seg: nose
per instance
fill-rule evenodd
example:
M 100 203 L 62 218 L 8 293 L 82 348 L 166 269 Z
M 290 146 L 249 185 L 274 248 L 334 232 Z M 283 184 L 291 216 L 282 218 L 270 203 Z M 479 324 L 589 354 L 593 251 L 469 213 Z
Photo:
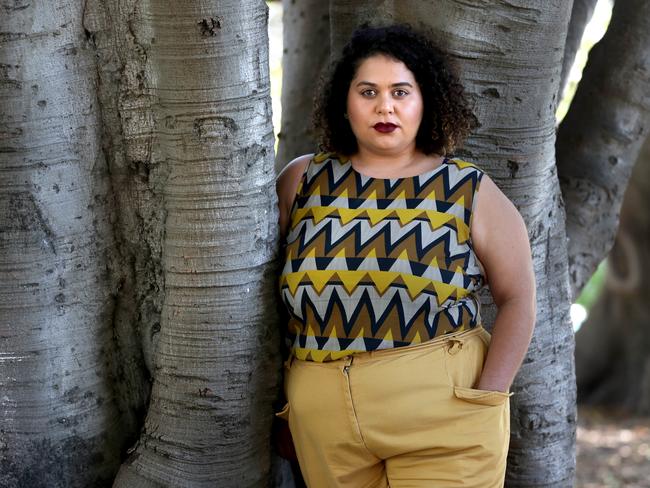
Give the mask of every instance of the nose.
M 389 94 L 383 94 L 377 98 L 377 114 L 392 114 L 394 109 L 392 100 Z

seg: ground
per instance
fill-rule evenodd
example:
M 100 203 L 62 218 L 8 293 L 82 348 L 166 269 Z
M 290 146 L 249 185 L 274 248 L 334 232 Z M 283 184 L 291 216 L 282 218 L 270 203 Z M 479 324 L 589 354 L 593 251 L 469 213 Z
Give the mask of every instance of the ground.
M 577 475 L 576 488 L 650 488 L 650 417 L 640 417 L 614 411 L 581 406 L 579 412 L 577 439 Z

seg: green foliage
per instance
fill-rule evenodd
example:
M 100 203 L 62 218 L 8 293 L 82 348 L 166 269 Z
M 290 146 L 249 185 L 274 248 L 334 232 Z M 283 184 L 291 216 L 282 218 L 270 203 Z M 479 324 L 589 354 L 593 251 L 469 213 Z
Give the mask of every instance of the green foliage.
M 606 266 L 606 258 L 599 265 L 595 272 L 587 283 L 575 302 L 585 307 L 588 311 L 594 305 L 605 283 Z

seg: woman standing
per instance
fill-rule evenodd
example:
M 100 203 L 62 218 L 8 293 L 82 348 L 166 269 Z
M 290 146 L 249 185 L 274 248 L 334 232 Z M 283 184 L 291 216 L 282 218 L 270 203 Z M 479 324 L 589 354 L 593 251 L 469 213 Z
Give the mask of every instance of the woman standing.
M 503 485 L 509 434 L 509 388 L 527 350 L 535 319 L 535 288 L 527 233 L 520 214 L 486 174 L 473 164 L 449 157 L 476 123 L 457 79 L 451 74 L 441 53 L 425 38 L 404 25 L 356 30 L 324 85 L 316 106 L 315 119 L 325 153 L 302 156 L 291 162 L 278 177 L 281 234 L 286 240 L 286 258 L 280 281 L 281 296 L 289 311 L 288 330 L 292 354 L 286 364 L 285 389 L 288 402 L 281 415 L 288 419 L 302 473 L 309 487 L 495 487 Z M 498 309 L 492 337 L 482 328 L 476 293 L 487 282 Z

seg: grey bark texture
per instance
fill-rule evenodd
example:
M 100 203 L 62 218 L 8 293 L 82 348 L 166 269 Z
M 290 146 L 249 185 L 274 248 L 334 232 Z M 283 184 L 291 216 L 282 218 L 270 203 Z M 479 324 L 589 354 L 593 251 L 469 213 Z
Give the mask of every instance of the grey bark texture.
M 567 85 L 570 72 L 575 60 L 576 55 L 579 49 L 586 27 L 593 15 L 598 0 L 573 0 L 573 5 L 567 35 L 564 52 L 560 82 L 560 97 L 564 92 Z
M 311 117 L 314 93 L 322 71 L 329 64 L 329 39 L 330 35 L 329 2 L 321 0 L 307 0 L 303 1 L 283 0 L 283 20 L 282 97 L 282 117 L 276 161 L 276 167 L 278 171 L 289 162 L 300 155 L 316 151 L 315 139 L 311 131 Z
M 506 483 L 511 487 L 568 487 L 573 485 L 575 429 L 575 384 L 573 360 L 574 339 L 568 313 L 570 301 L 564 216 L 554 158 L 555 130 L 555 110 L 571 2 L 530 1 L 526 2 L 470 2 L 413 0 L 395 3 L 383 17 L 381 8 L 388 8 L 388 3 L 333 0 L 331 4 L 332 52 L 337 52 L 350 35 L 353 26 L 372 18 L 372 23 L 407 22 L 427 33 L 457 62 L 463 82 L 475 103 L 475 111 L 481 125 L 465 145 L 462 155 L 484 168 L 520 210 L 528 226 L 537 281 L 537 324 L 529 352 L 513 386 L 511 440 Z M 494 308 L 486 302 L 486 326 L 490 326 Z
M 330 16 L 330 58 L 333 59 L 341 52 L 343 47 L 347 42 L 351 34 L 357 26 L 364 24 L 388 24 L 396 20 L 395 4 L 395 0 L 375 0 L 353 1 L 329 0 Z
M 614 6 L 611 23 L 603 39 L 592 49 L 589 61 L 569 112 L 559 127 L 557 145 L 558 171 L 566 207 L 570 276 L 574 297 L 580 291 L 613 244 L 623 195 L 634 163 L 647 134 L 650 119 L 650 3 L 644 0 L 618 0 Z
M 149 400 L 155 343 L 158 336 L 164 288 L 164 278 L 161 266 L 164 211 L 161 188 L 166 169 L 153 155 L 157 142 L 153 124 L 153 105 L 157 102 L 151 90 L 151 71 L 148 65 L 146 40 L 140 30 L 142 12 L 137 1 L 112 1 L 86 0 L 83 16 L 83 25 L 88 39 L 95 49 L 97 61 L 97 96 L 101 105 L 103 151 L 108 163 L 115 204 L 114 234 L 119 252 L 111 271 L 116 283 L 114 292 L 116 305 L 113 321 L 113 335 L 116 346 L 114 361 L 117 379 L 114 387 L 124 416 L 123 429 L 131 445 L 137 438 Z
M 650 215 L 647 211 L 650 206 L 650 138 L 647 138 L 634 167 L 621 210 L 620 224 L 614 246 L 608 257 L 605 284 L 596 303 L 591 310 L 588 318 L 576 335 L 576 370 L 580 402 L 605 405 L 644 415 L 650 415 L 650 297 L 650 261 L 648 253 L 650 246 Z
M 240 1 L 152 3 L 129 24 L 139 45 L 143 47 L 147 72 L 143 78 L 151 103 L 141 138 L 154 137 L 155 145 L 141 147 L 146 159 L 141 161 L 162 201 L 161 269 L 164 286 L 157 343 L 153 355 L 153 389 L 141 437 L 115 480 L 114 487 L 184 486 L 266 486 L 269 470 L 269 435 L 272 416 L 271 403 L 276 394 L 278 365 L 276 324 L 272 317 L 275 283 L 269 264 L 275 257 L 277 240 L 268 62 L 267 7 L 261 0 Z
M 277 240 L 265 4 L 260 0 L 162 3 L 115 0 L 46 3 L 17 0 L 0 5 L 0 408 L 0 486 L 64 487 L 109 486 L 118 468 L 120 456 L 129 455 L 115 482 L 116 487 L 267 486 L 271 405 L 279 385 L 273 266 Z M 648 128 L 650 6 L 639 0 L 618 0 L 608 35 L 595 50 L 573 106 L 561 129 L 558 144 L 559 171 L 569 219 L 569 255 L 554 155 L 554 116 L 571 1 L 475 2 L 444 0 L 329 2 L 331 52 L 338 52 L 357 23 L 404 21 L 428 33 L 457 62 L 481 124 L 461 155 L 481 165 L 521 210 L 529 228 L 538 287 L 538 323 L 530 350 L 514 386 L 508 486 L 561 487 L 572 485 L 575 415 L 568 259 L 570 254 L 573 288 L 577 291 L 611 244 L 624 187 Z M 611 322 L 630 337 L 625 342 L 612 340 L 603 358 L 628 356 L 598 388 L 587 372 L 608 370 L 593 362 L 596 342 L 577 351 L 581 384 L 597 398 L 617 393 L 622 378 L 637 378 L 635 390 L 621 393 L 626 403 L 645 413 L 650 403 L 650 366 L 643 355 L 647 297 L 633 285 L 640 269 L 641 290 L 647 290 L 647 222 L 637 212 L 624 210 L 622 227 L 635 239 L 619 237 L 608 286 L 612 302 L 603 302 L 603 337 L 611 338 Z M 647 173 L 640 173 L 631 208 L 647 208 Z M 310 56 L 306 47 L 293 62 L 296 67 Z M 495 310 L 486 302 L 487 326 Z M 623 320 L 623 309 L 635 313 Z
M 102 153 L 100 112 L 96 92 L 94 53 L 81 25 L 81 4 L 75 1 L 49 2 L 15 2 L 3 2 L 0 11 L 0 313 L 0 486 L 8 488 L 107 486 L 119 464 L 119 452 L 124 440 L 119 413 L 112 388 L 113 315 L 116 307 L 113 281 L 109 272 L 115 259 L 111 186 L 106 161 Z
M 0 341 L 0 485 L 4 487 L 109 487 L 131 442 L 130 456 L 116 479 L 115 486 L 266 486 L 269 474 L 269 435 L 279 370 L 274 298 L 277 225 L 268 65 L 267 8 L 262 0 L 173 3 L 87 0 L 52 4 L 16 1 L 0 6 L 0 164 Z

